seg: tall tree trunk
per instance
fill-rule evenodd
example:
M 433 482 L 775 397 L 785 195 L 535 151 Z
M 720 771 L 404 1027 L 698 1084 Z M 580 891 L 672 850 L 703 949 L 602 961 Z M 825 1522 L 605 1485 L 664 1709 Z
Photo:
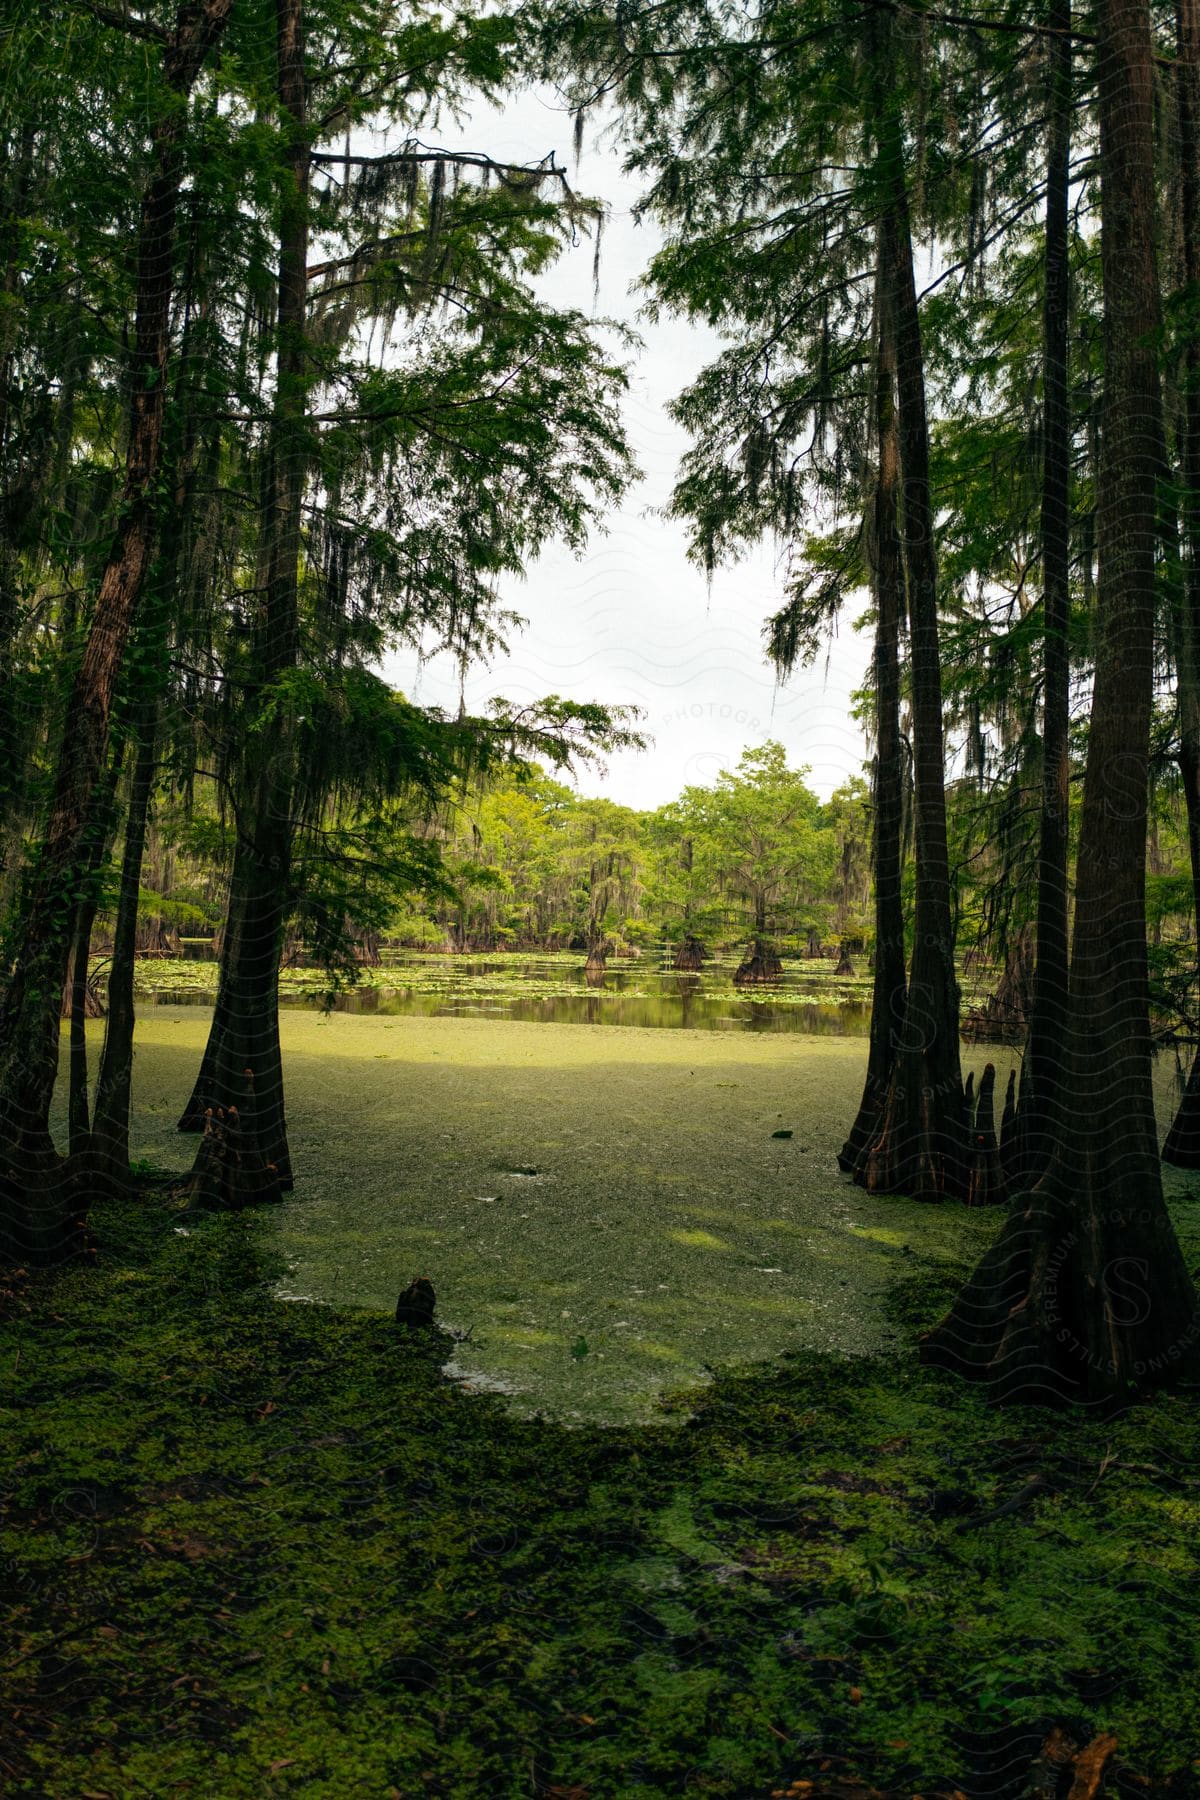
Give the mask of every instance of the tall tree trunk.
M 1200 330 L 1191 325 L 1186 349 L 1180 441 L 1184 578 L 1177 659 L 1180 718 L 1180 766 L 1185 797 L 1198 950 L 1200 946 Z M 1181 232 L 1185 290 L 1193 307 L 1200 296 L 1200 3 L 1196 0 L 1177 0 L 1177 63 Z M 1161 1152 L 1164 1160 L 1177 1166 L 1200 1167 L 1200 1050 L 1198 1046 L 1186 1087 Z
M 58 1179 L 48 1119 L 58 1063 L 60 998 L 69 957 L 74 916 L 86 867 L 86 843 L 103 777 L 113 702 L 127 642 L 143 586 L 153 538 L 154 498 L 162 444 L 178 202 L 184 170 L 183 146 L 187 98 L 228 20 L 233 0 L 185 0 L 163 58 L 163 75 L 172 97 L 153 127 L 154 170 L 142 205 L 138 239 L 136 316 L 131 366 L 131 414 L 121 517 L 105 567 L 61 742 L 49 822 L 39 847 L 10 982 L 0 1012 L 0 1124 L 7 1167 L 0 1170 L 0 1248 L 29 1262 L 48 1263 L 70 1254 L 78 1238 L 69 1195 Z
M 86 1032 L 90 943 L 97 909 L 92 901 L 83 901 L 77 912 L 76 929 L 69 965 L 68 1149 L 72 1158 L 86 1154 L 89 1143 L 89 1093 Z
M 1021 1183 L 1032 1184 L 1047 1168 L 1058 1132 L 1060 1080 L 1065 1048 L 1069 969 L 1068 902 L 1069 800 L 1070 425 L 1068 388 L 1069 256 L 1069 207 L 1072 77 L 1070 0 L 1052 0 L 1048 23 L 1056 34 L 1048 42 L 1048 133 L 1043 312 L 1043 455 L 1041 521 L 1044 665 L 1042 802 L 1039 837 L 1034 989 L 1022 1078 L 1020 1135 Z
M 156 579 L 145 601 L 137 635 L 139 651 L 130 716 L 134 757 L 108 987 L 108 1015 L 98 1076 L 92 1130 L 93 1165 L 114 1187 L 128 1184 L 135 1021 L 135 980 L 137 953 L 144 940 L 139 923 L 139 904 L 164 701 L 169 685 L 169 646 L 173 619 L 177 615 L 185 547 L 191 538 L 194 514 L 196 427 L 195 413 L 185 405 L 176 410 L 172 449 L 173 503 L 160 527 Z M 159 920 L 157 948 L 179 950 L 177 927 L 167 931 Z M 169 849 L 154 885 L 170 891 Z M 191 340 L 185 323 L 181 341 L 180 358 L 187 358 Z M 210 480 L 216 477 L 216 459 L 211 450 Z
M 135 724 L 136 752 L 126 824 L 119 897 L 109 975 L 107 1017 L 91 1136 L 97 1163 L 111 1180 L 124 1185 L 129 1175 L 129 1135 L 135 1014 L 134 987 L 139 896 L 150 800 L 156 763 L 158 709 L 154 700 L 144 700 Z
M 77 908 L 69 962 L 64 1012 L 69 1020 L 68 1093 L 68 1155 L 74 1160 L 88 1158 L 85 1174 L 92 1174 L 86 1023 L 89 1015 L 100 1016 L 88 982 L 91 943 L 99 902 L 98 879 L 110 856 L 117 818 L 116 800 L 125 753 L 125 743 L 118 740 L 109 759 L 103 783 L 103 797 L 92 822 L 86 882 Z
M 1145 876 L 1148 748 L 1153 693 L 1158 473 L 1161 455 L 1161 406 L 1157 366 L 1160 314 L 1154 239 L 1153 62 L 1149 12 L 1145 0 L 1102 0 L 1098 39 L 1105 373 L 1104 418 L 1098 488 L 1099 630 L 1076 886 L 1063 1128 L 1047 1172 L 1033 1192 L 1017 1199 L 994 1248 L 985 1256 L 946 1318 L 922 1343 L 923 1357 L 984 1381 L 997 1400 L 1128 1399 L 1140 1388 L 1162 1385 L 1195 1356 L 1200 1330 L 1196 1296 L 1163 1200 L 1153 1104 L 1145 928 Z
M 907 579 L 913 732 L 915 874 L 914 947 L 901 1036 L 878 1130 L 859 1156 L 854 1178 L 870 1190 L 910 1194 L 929 1199 L 966 1192 L 966 1143 L 959 1041 L 959 997 L 954 965 L 954 930 L 946 823 L 937 583 L 922 342 L 914 275 L 902 132 L 894 82 L 888 81 L 889 55 L 879 65 L 888 89 L 881 97 L 879 160 L 888 206 L 880 225 L 889 302 L 885 314 L 894 324 L 903 509 L 903 541 Z M 874 29 L 890 35 L 890 18 L 879 18 Z
M 203 1131 L 207 1109 L 216 1104 L 218 1073 L 222 1046 L 231 1015 L 230 989 L 237 958 L 230 941 L 238 929 L 236 913 L 236 888 L 232 880 L 225 921 L 220 930 L 218 982 L 213 1015 L 200 1066 L 188 1100 L 177 1122 L 177 1130 L 187 1133 Z
M 238 1154 L 254 1195 L 265 1191 L 259 1176 L 264 1166 L 284 1189 L 293 1185 L 286 1127 L 278 1016 L 279 960 L 289 908 L 295 769 L 294 728 L 285 720 L 251 736 L 244 758 L 244 786 L 231 895 L 231 927 L 226 934 L 226 1011 L 213 1058 L 215 1107 L 239 1107 Z M 277 0 L 277 91 L 286 143 L 281 187 L 276 376 L 264 524 L 266 544 L 266 602 L 257 644 L 263 692 L 297 663 L 302 501 L 308 465 L 307 404 L 310 369 L 306 330 L 309 217 L 309 144 L 307 139 L 302 0 Z M 211 1195 L 212 1145 L 201 1145 L 197 1166 L 197 1193 Z
M 877 232 L 875 414 L 878 466 L 868 531 L 876 629 L 874 649 L 875 755 L 873 775 L 874 818 L 872 848 L 875 927 L 874 976 L 867 1073 L 858 1113 L 837 1161 L 844 1172 L 852 1171 L 877 1130 L 888 1094 L 903 1023 L 906 992 L 904 926 L 902 898 L 902 747 L 900 729 L 899 637 L 904 613 L 904 576 L 898 524 L 900 457 L 896 403 L 895 335 L 884 263 L 885 238 L 882 228 Z
M 36 130 L 30 125 L 22 133 L 16 154 L 0 174 L 0 262 L 3 266 L 2 288 L 6 304 L 0 317 L 0 563 L 0 831 L 9 824 L 17 806 L 23 760 L 18 708 L 13 705 L 10 686 L 19 617 L 18 556 L 14 541 L 20 528 L 19 514 L 27 502 L 26 485 L 18 472 L 19 462 L 10 455 L 9 436 L 10 407 L 13 385 L 13 353 L 17 340 L 20 306 L 15 303 L 21 271 L 22 220 L 26 217 L 33 184 Z M 4 838 L 0 836 L 0 870 L 4 869 Z M 12 834 L 13 844 L 20 844 L 20 831 Z

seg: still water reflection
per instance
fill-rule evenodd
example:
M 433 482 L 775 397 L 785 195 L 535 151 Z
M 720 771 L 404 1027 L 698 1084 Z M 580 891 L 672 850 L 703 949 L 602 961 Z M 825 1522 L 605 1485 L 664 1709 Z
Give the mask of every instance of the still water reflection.
M 370 983 L 335 996 L 332 1009 L 355 1014 L 434 1017 L 451 1016 L 490 1017 L 518 1021 L 865 1037 L 870 1022 L 869 983 L 835 981 L 829 961 L 800 959 L 786 962 L 780 983 L 751 997 L 731 983 L 735 962 L 709 962 L 703 974 L 679 974 L 649 955 L 634 963 L 610 964 L 599 980 L 585 973 L 581 958 L 508 956 L 400 956 L 370 973 Z M 212 1004 L 211 988 L 181 985 L 170 964 L 141 965 L 139 987 L 153 1004 Z M 282 1005 L 318 1007 L 325 1003 L 315 978 L 308 991 L 281 993 Z

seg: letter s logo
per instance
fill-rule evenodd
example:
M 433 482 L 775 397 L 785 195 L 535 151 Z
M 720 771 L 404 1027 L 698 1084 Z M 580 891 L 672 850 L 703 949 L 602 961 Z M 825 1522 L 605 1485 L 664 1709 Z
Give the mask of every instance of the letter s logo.
M 1150 1317 L 1151 1297 L 1143 1283 L 1149 1278 L 1149 1264 L 1144 1260 L 1132 1257 L 1121 1257 L 1113 1260 L 1105 1269 L 1104 1284 L 1110 1316 L 1117 1327 L 1128 1328 L 1142 1324 Z

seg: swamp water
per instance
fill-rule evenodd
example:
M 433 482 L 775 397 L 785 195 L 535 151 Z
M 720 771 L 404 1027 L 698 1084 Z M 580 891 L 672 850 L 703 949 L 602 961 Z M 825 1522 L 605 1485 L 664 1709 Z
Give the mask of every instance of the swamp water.
M 294 967 L 284 971 L 280 1001 L 286 1006 L 330 1007 L 332 1011 L 390 1017 L 486 1017 L 533 1023 L 630 1025 L 647 1028 L 772 1032 L 865 1037 L 869 1029 L 871 984 L 864 959 L 855 978 L 836 977 L 830 958 L 787 960 L 780 984 L 761 990 L 738 989 L 732 980 L 738 959 L 713 958 L 700 975 L 677 973 L 651 952 L 636 960 L 613 957 L 599 982 L 585 977 L 581 953 L 454 955 L 408 952 L 391 956 L 383 966 L 363 970 L 358 984 L 327 999 L 327 979 L 320 971 Z M 138 987 L 144 1001 L 168 1005 L 211 1004 L 218 972 L 210 953 L 198 957 L 139 963 Z
M 837 1173 L 835 1157 L 860 1093 L 867 1044 L 857 1031 L 804 1030 L 805 1002 L 763 1001 L 796 1025 L 666 1028 L 487 1016 L 488 994 L 458 961 L 454 978 L 474 981 L 473 997 L 426 990 L 355 1011 L 292 1004 L 281 1017 L 296 1192 L 263 1223 L 287 1271 L 278 1293 L 295 1301 L 367 1307 L 391 1315 L 397 1293 L 418 1273 L 435 1281 L 441 1322 L 463 1335 L 450 1370 L 468 1382 L 505 1391 L 516 1409 L 577 1421 L 622 1423 L 658 1415 L 661 1395 L 705 1380 L 706 1367 L 766 1359 L 803 1346 L 842 1355 L 909 1349 L 907 1334 L 889 1322 L 885 1298 L 916 1258 L 972 1260 L 995 1233 L 999 1215 L 867 1196 Z M 212 1016 L 205 1005 L 171 1003 L 143 996 L 135 1074 L 135 1154 L 173 1170 L 189 1166 L 196 1142 L 175 1132 Z M 1008 1052 L 966 1048 L 964 1069 L 995 1059 L 1004 1082 Z M 597 996 L 541 994 L 523 1002 L 593 1001 Z

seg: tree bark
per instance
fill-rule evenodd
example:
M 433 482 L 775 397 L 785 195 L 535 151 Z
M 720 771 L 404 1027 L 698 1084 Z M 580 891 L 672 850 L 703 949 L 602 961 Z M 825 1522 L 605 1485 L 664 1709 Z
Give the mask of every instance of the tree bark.
M 231 920 L 225 943 L 225 1012 L 211 1059 L 214 1103 L 218 1111 L 241 1104 L 237 1154 L 252 1189 L 259 1191 L 258 1165 L 266 1166 L 283 1189 L 292 1186 L 278 1024 L 278 982 L 281 947 L 288 914 L 293 838 L 295 732 L 285 718 L 247 743 L 231 899 Z M 309 215 L 309 144 L 307 139 L 302 0 L 277 0 L 277 88 L 285 145 L 281 185 L 275 400 L 271 427 L 264 529 L 266 544 L 266 601 L 258 643 L 262 693 L 295 666 L 297 657 L 302 502 L 310 454 L 307 442 L 307 398 L 310 373 L 306 328 Z M 210 1132 L 201 1148 L 196 1170 L 211 1160 Z
M 854 1178 L 868 1189 L 933 1199 L 965 1193 L 965 1127 L 959 1043 L 959 997 L 954 964 L 954 932 L 946 822 L 937 583 L 922 342 L 914 273 L 902 134 L 894 81 L 888 80 L 889 54 L 879 64 L 887 88 L 880 101 L 879 163 L 888 206 L 880 224 L 889 316 L 894 325 L 903 510 L 903 542 L 907 580 L 913 732 L 915 847 L 914 947 L 902 1028 L 878 1129 L 858 1157 Z M 890 34 L 890 19 L 879 18 L 874 29 Z
M 230 1016 L 229 990 L 231 971 L 237 961 L 229 943 L 237 928 L 234 910 L 235 896 L 232 882 L 225 920 L 214 939 L 214 947 L 219 957 L 218 982 L 213 1015 L 200 1066 L 189 1098 L 177 1123 L 177 1130 L 186 1133 L 204 1131 L 206 1109 L 215 1102 L 218 1060 Z
M 996 1072 L 994 1064 L 988 1062 L 984 1069 L 972 1120 L 968 1111 L 968 1127 L 970 1132 L 971 1154 L 967 1196 L 967 1205 L 973 1207 L 1002 1204 L 1006 1197 L 1006 1189 L 995 1125 L 994 1093 Z
M 1032 1184 L 1047 1168 L 1059 1128 L 1059 1087 L 1066 1041 L 1069 947 L 1068 935 L 1070 607 L 1070 447 L 1068 331 L 1070 298 L 1069 228 L 1072 68 L 1070 0 L 1052 0 L 1048 21 L 1053 34 L 1048 41 L 1048 130 L 1043 313 L 1043 452 L 1041 522 L 1044 668 L 1042 802 L 1039 835 L 1034 987 L 1022 1081 L 1019 1146 L 1021 1183 Z
M 70 958 L 68 1113 L 68 1153 L 73 1157 L 86 1155 L 90 1142 L 90 1123 L 86 1025 L 88 1016 L 88 977 L 91 938 L 97 909 L 94 899 L 85 898 L 77 910 L 75 935 Z
M 1123 1402 L 1194 1362 L 1200 1333 L 1196 1296 L 1163 1200 L 1153 1104 L 1144 904 L 1148 753 L 1153 689 L 1161 408 L 1157 363 L 1160 313 L 1154 234 L 1153 53 L 1146 0 L 1102 0 L 1098 44 L 1105 368 L 1104 423 L 1098 484 L 1099 632 L 1078 859 L 1064 1091 L 1072 1097 L 1049 1168 L 1033 1192 L 1018 1197 L 993 1249 L 985 1256 L 944 1321 L 923 1340 L 922 1357 L 984 1382 L 995 1400 Z
M 776 985 L 782 977 L 782 963 L 774 947 L 765 938 L 755 937 L 749 951 L 734 973 L 733 979 L 734 985 Z
M 1180 450 L 1182 543 L 1184 576 L 1177 660 L 1178 701 L 1180 712 L 1180 767 L 1185 798 L 1198 947 L 1200 943 L 1200 333 L 1191 326 L 1185 355 Z M 1177 63 L 1181 232 L 1185 290 L 1193 306 L 1200 295 L 1200 5 L 1197 0 L 1177 0 Z M 1162 1149 L 1163 1160 L 1176 1166 L 1200 1168 L 1200 1052 L 1198 1048 L 1183 1094 Z
M 877 234 L 875 412 L 878 467 L 868 535 L 876 626 L 873 665 L 875 710 L 874 817 L 872 846 L 875 938 L 873 994 L 866 1079 L 858 1113 L 837 1161 L 844 1172 L 852 1171 L 881 1123 L 902 1030 L 906 993 L 905 947 L 902 896 L 902 748 L 900 728 L 899 640 L 904 614 L 904 575 L 899 528 L 900 453 L 896 402 L 895 337 L 885 265 L 886 235 L 881 227 Z
M 673 962 L 674 969 L 679 972 L 696 973 L 700 972 L 709 954 L 701 939 L 692 933 L 687 933 L 676 950 Z
M 183 146 L 189 94 L 229 18 L 232 0 L 186 0 L 163 56 L 163 75 L 172 97 L 153 127 L 154 171 L 141 207 L 137 260 L 137 299 L 131 374 L 131 413 L 121 517 L 106 563 L 62 738 L 49 821 L 39 848 L 10 982 L 0 1012 L 0 1123 L 8 1166 L 0 1190 L 0 1247 L 27 1262 L 51 1263 L 71 1254 L 79 1235 L 64 1186 L 56 1181 L 49 1118 L 59 1050 L 59 1003 L 70 951 L 74 915 L 86 863 L 86 841 L 103 777 L 112 708 L 130 630 L 140 598 L 153 540 L 154 494 L 162 444 L 178 202 L 184 170 Z
M 110 1179 L 123 1185 L 129 1176 L 129 1135 L 135 1014 L 134 989 L 139 894 L 149 809 L 156 765 L 158 708 L 154 701 L 144 701 L 136 723 L 136 752 L 126 824 L 119 897 L 108 983 L 108 1009 L 92 1128 L 93 1147 L 97 1162 Z

